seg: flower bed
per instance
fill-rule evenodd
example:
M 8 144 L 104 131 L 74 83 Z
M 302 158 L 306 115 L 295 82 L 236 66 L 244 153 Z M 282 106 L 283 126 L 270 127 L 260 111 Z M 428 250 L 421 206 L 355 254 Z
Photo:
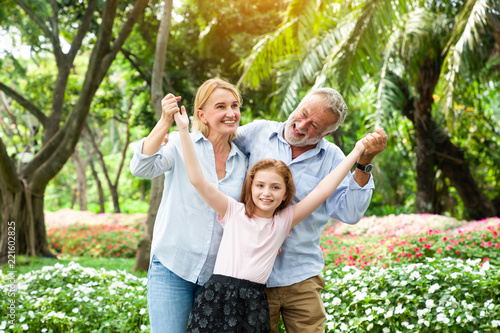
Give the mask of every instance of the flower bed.
M 376 219 L 372 217 L 364 218 L 356 225 L 336 224 L 325 229 L 322 238 L 321 244 L 324 254 L 326 267 L 353 266 L 361 269 L 374 266 L 387 267 L 404 263 L 412 263 L 425 262 L 425 257 L 440 258 L 450 257 L 465 259 L 480 259 L 496 265 L 500 264 L 500 243 L 498 239 L 498 234 L 500 230 L 500 218 L 495 218 L 471 222 L 459 221 L 448 218 L 431 215 L 413 215 L 409 216 L 392 216 Z
M 12 328 L 7 319 L 9 298 L 6 296 L 10 290 L 9 286 L 5 281 L 6 275 L 0 275 L 1 288 L 0 306 L 0 333 L 9 328 L 8 332 L 136 332 L 140 331 L 149 332 L 146 293 L 146 278 L 140 278 L 122 271 L 107 271 L 103 269 L 85 268 L 76 263 L 72 262 L 66 266 L 59 264 L 52 266 L 47 266 L 42 269 L 18 276 L 16 297 L 18 306 L 15 311 L 15 323 Z
M 365 332 L 370 331 L 383 332 L 497 332 L 500 328 L 500 270 L 487 264 L 480 266 L 480 260 L 464 260 L 447 258 L 439 260 L 428 258 L 427 263 L 410 264 L 387 268 L 375 267 L 369 270 L 363 270 L 350 266 L 325 272 L 326 287 L 323 294 L 327 316 L 327 332 Z
M 138 229 L 116 224 L 77 224 L 59 227 L 48 228 L 47 235 L 49 247 L 59 253 L 77 256 L 106 257 L 119 257 L 130 258 L 135 257 L 137 251 L 137 247 L 141 234 Z

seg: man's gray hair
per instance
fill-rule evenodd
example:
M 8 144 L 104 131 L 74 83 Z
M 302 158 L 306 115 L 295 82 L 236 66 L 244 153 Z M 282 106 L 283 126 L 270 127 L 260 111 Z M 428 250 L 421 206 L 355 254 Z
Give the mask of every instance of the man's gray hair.
M 341 126 L 345 119 L 347 114 L 347 106 L 343 98 L 339 92 L 332 88 L 326 87 L 312 89 L 303 99 L 303 101 L 312 95 L 316 95 L 315 94 L 323 96 L 324 105 L 324 109 L 332 112 L 337 115 L 338 118 L 336 123 L 329 128 L 329 132 L 337 130 Z

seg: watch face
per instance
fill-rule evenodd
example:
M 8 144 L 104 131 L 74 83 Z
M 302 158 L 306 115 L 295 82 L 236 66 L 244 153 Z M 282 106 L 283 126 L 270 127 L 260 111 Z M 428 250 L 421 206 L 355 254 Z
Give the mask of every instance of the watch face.
M 369 173 L 372 171 L 373 167 L 373 165 L 371 164 L 367 164 L 369 165 L 366 165 L 364 172 Z

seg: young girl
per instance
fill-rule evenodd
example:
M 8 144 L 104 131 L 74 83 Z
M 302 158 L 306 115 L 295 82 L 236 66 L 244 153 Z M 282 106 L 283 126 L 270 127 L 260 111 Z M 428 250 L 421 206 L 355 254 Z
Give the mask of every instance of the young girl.
M 249 172 L 242 189 L 241 202 L 237 202 L 219 191 L 203 174 L 192 143 L 188 129 L 189 121 L 185 108 L 181 106 L 181 112 L 172 111 L 179 130 L 184 159 L 190 181 L 200 195 L 218 214 L 218 220 L 222 224 L 224 231 L 217 257 L 213 275 L 203 287 L 195 302 L 187 332 L 270 332 L 269 311 L 264 286 L 271 272 L 276 255 L 283 242 L 290 234 L 290 230 L 311 213 L 332 194 L 365 149 L 360 140 L 351 153 L 329 174 L 322 180 L 314 190 L 301 201 L 292 206 L 288 206 L 294 196 L 295 188 L 290 170 L 283 162 L 269 159 L 258 162 Z

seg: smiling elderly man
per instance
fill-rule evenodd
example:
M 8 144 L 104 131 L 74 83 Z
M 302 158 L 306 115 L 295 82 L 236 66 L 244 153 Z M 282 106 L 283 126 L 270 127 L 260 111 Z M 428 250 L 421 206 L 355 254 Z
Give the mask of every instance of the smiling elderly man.
M 291 231 L 290 237 L 286 239 L 276 260 L 266 288 L 271 318 L 271 332 L 278 332 L 278 323 L 281 314 L 287 333 L 324 332 L 326 315 L 321 296 L 321 291 L 325 285 L 321 273 L 324 266 L 323 256 L 319 244 L 322 231 L 330 217 L 351 224 L 357 223 L 364 214 L 369 205 L 374 187 L 371 171 L 373 158 L 387 147 L 387 136 L 382 128 L 377 130 L 367 136 L 366 150 L 356 164 L 356 171 L 346 177 L 331 197 L 303 221 Z M 333 133 L 344 121 L 347 111 L 347 107 L 341 95 L 332 88 L 320 88 L 310 91 L 284 124 L 272 121 L 258 120 L 241 127 L 234 142 L 249 158 L 249 168 L 264 158 L 280 159 L 288 165 L 292 172 L 296 189 L 296 194 L 292 204 L 301 200 L 331 171 L 345 158 L 344 153 L 335 145 L 323 138 Z

